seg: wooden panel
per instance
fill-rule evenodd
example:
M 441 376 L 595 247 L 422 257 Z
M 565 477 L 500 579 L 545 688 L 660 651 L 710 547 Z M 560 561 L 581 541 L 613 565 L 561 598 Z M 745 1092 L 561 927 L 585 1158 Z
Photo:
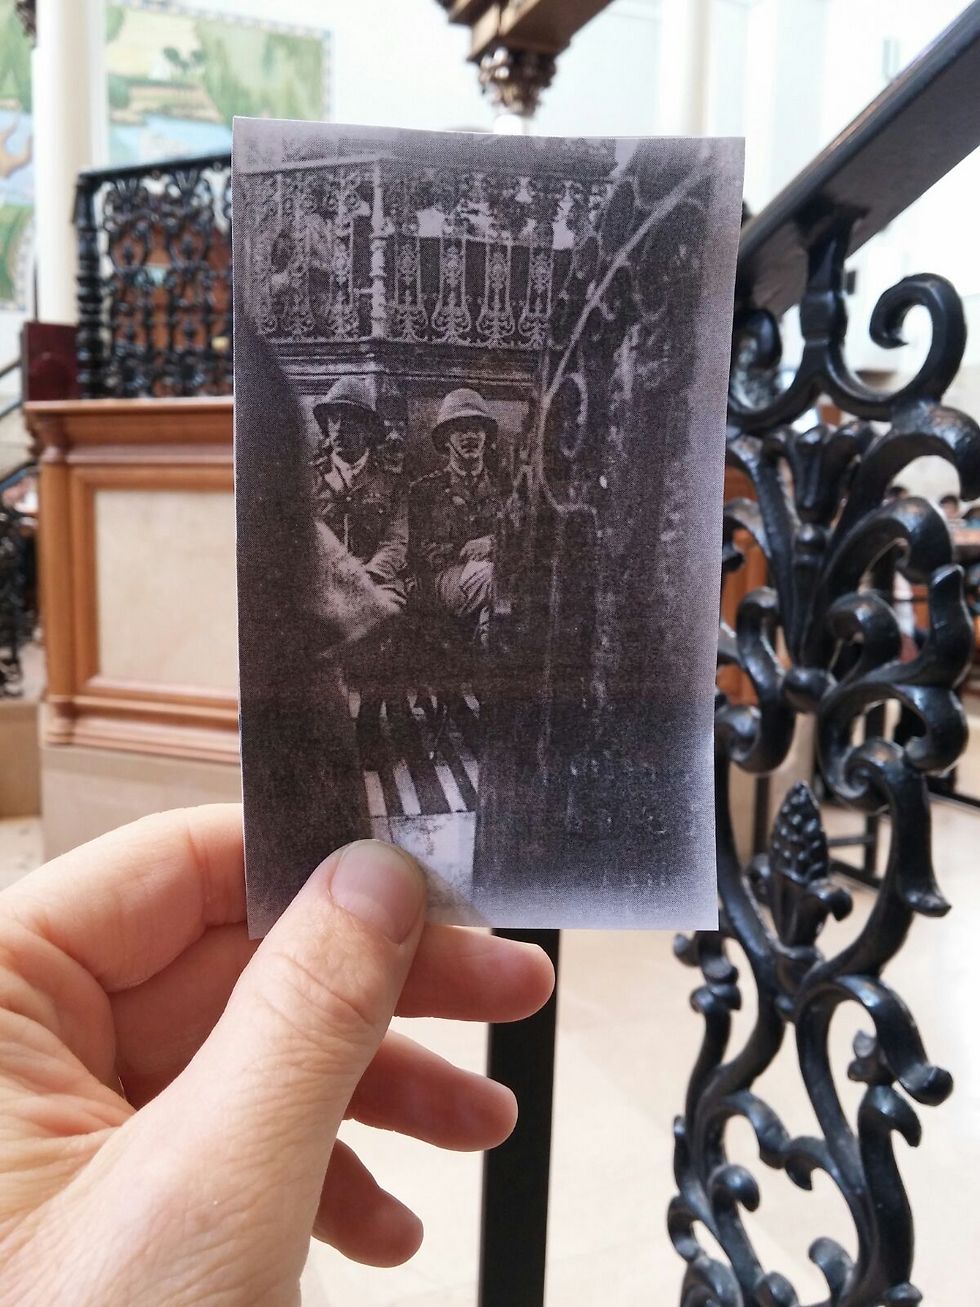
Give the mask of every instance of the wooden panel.
M 106 676 L 100 665 L 100 626 L 97 575 L 96 495 L 102 491 L 135 490 L 165 493 L 233 492 L 231 399 L 82 400 L 31 403 L 25 407 L 27 421 L 41 451 L 39 556 L 48 679 L 43 737 L 47 744 L 74 744 L 231 763 L 238 759 L 237 698 L 234 690 Z
M 27 422 L 41 449 L 41 493 L 39 554 L 47 665 L 45 743 L 77 744 L 208 760 L 238 760 L 237 696 L 204 686 L 163 684 L 108 677 L 100 672 L 94 501 L 97 490 L 121 489 L 203 491 L 232 490 L 232 403 L 226 398 L 199 399 L 101 400 L 39 402 L 26 405 Z M 730 622 L 744 593 L 766 583 L 765 562 L 758 548 L 751 548 L 745 565 L 727 580 L 722 609 Z M 719 679 L 723 689 L 741 702 L 753 696 L 745 674 L 728 668 Z M 752 493 L 747 477 L 729 468 L 725 483 L 725 499 Z
M 723 587 L 721 607 L 722 617 L 727 624 L 734 628 L 738 607 L 745 595 L 768 584 L 767 565 L 762 551 L 745 531 L 736 534 L 735 544 L 745 554 L 745 562 L 734 572 L 729 574 Z M 736 667 L 725 667 L 718 673 L 718 687 L 733 701 L 739 703 L 755 702 L 755 695 L 749 677 Z M 724 485 L 724 498 L 726 502 L 738 498 L 755 498 L 754 488 L 748 476 L 739 470 L 727 466 Z

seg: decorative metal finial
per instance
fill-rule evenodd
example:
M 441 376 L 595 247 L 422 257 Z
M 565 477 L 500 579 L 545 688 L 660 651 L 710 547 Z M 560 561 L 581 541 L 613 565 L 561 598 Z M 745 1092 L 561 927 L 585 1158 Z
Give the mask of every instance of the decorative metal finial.
M 527 49 L 514 49 L 500 43 L 489 48 L 479 59 L 479 78 L 481 87 L 499 109 L 527 118 L 532 117 L 538 106 L 541 93 L 549 86 L 556 71 L 556 61 L 553 55 Z

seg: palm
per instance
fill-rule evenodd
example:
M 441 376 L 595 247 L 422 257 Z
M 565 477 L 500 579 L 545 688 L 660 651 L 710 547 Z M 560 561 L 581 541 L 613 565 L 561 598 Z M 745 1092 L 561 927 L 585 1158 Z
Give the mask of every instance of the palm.
M 20 1177 L 0 1198 L 0 1250 L 12 1226 L 36 1211 L 89 1164 L 118 1127 L 180 1076 L 211 1033 L 257 943 L 246 938 L 240 808 L 206 809 L 207 819 L 174 814 L 142 823 L 62 858 L 0 895 L 0 982 L 0 1170 Z M 450 1148 L 484 1148 L 508 1134 L 512 1119 L 482 1080 L 453 1067 L 403 1037 L 389 1034 L 356 1089 L 347 1114 Z M 502 942 L 471 931 L 428 927 L 397 1007 L 400 1014 L 506 1021 L 539 1007 L 551 985 L 548 964 L 526 953 L 503 953 Z M 385 1256 L 346 1211 L 359 1162 L 340 1144 L 331 1162 L 318 1221 L 319 1232 L 362 1261 Z M 368 1202 L 376 1202 L 377 1187 L 364 1191 Z

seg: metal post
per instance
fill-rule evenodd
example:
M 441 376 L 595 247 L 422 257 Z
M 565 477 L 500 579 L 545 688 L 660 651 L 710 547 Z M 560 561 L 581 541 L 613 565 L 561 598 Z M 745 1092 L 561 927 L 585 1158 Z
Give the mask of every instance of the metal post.
M 79 180 L 76 192 L 74 219 L 78 247 L 77 286 L 78 325 L 76 340 L 79 392 L 83 398 L 94 398 L 104 393 L 103 293 L 98 228 L 95 204 L 95 185 L 83 176 Z
M 385 275 L 385 251 L 386 243 L 382 180 L 380 160 L 374 164 L 370 274 L 371 280 L 371 337 L 384 338 L 387 333 L 387 313 Z
M 487 1154 L 484 1167 L 479 1294 L 479 1307 L 541 1307 L 544 1298 L 557 998 L 557 992 L 539 1013 L 519 1023 L 490 1027 L 487 1074 L 510 1087 L 517 1097 L 520 1113 L 515 1131 L 503 1145 Z M 558 969 L 560 931 L 503 931 L 494 932 L 507 938 L 540 944 Z

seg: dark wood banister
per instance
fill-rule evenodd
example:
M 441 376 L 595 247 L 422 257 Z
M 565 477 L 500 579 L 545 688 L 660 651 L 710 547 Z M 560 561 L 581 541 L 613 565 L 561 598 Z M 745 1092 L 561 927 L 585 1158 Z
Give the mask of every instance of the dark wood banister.
M 779 316 L 799 300 L 806 282 L 808 250 L 841 224 L 852 224 L 848 250 L 852 253 L 893 220 L 980 144 L 980 0 L 976 0 L 805 168 L 744 227 L 739 250 L 737 295 Z

